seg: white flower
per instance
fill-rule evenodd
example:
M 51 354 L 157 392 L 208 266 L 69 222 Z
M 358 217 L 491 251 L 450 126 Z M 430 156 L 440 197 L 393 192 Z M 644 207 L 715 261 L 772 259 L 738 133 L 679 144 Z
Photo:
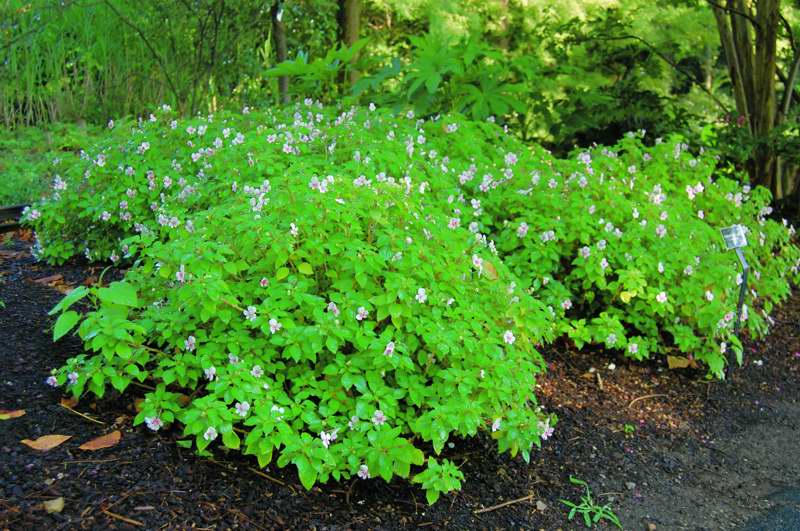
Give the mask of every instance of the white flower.
M 269 320 L 269 322 L 270 332 L 273 334 L 280 330 L 283 326 L 275 319 L 273 318 Z
M 427 294 L 425 289 L 423 288 L 419 288 L 416 294 L 415 299 L 421 304 L 426 302 L 427 298 Z
M 158 431 L 163 425 L 163 421 L 158 417 L 146 417 L 145 420 L 147 427 L 153 431 Z
M 494 419 L 494 420 L 491 427 L 492 432 L 500 431 L 501 427 L 501 419 L 497 418 L 499 419 Z
M 659 303 L 663 303 L 662 304 L 667 302 L 667 294 L 663 291 L 659 293 L 658 293 L 656 297 L 656 299 Z
M 368 312 L 365 307 L 361 306 L 362 307 L 359 307 L 357 311 L 356 318 L 358 321 L 362 321 L 368 317 Z
M 370 475 L 368 467 L 365 463 L 360 466 L 357 474 L 360 479 L 369 479 Z
M 213 427 L 209 427 L 205 432 L 203 436 L 206 441 L 212 441 L 216 439 L 218 435 L 217 430 Z
M 244 317 L 245 315 L 246 320 L 250 321 L 254 321 L 257 317 L 257 308 L 254 306 L 249 306 L 243 311 Z
M 250 371 L 251 375 L 257 378 L 261 377 L 264 373 L 264 372 L 260 365 L 254 365 Z
M 246 402 L 240 402 L 235 405 L 235 407 L 237 414 L 241 417 L 246 417 L 248 412 L 250 408 L 250 404 L 249 403 L 245 401 Z
M 387 418 L 384 413 L 380 410 L 376 410 L 373 415 L 372 420 L 373 424 L 377 426 L 383 425 L 386 422 Z
M 388 342 L 385 348 L 384 353 L 385 356 L 392 356 L 395 349 L 395 345 L 394 341 L 389 341 L 391 342 Z
M 503 341 L 509 345 L 511 345 L 515 342 L 516 338 L 511 330 L 506 330 L 503 335 Z
M 216 367 L 212 366 L 205 369 L 204 370 L 204 374 L 206 378 L 210 381 L 213 381 L 216 377 Z

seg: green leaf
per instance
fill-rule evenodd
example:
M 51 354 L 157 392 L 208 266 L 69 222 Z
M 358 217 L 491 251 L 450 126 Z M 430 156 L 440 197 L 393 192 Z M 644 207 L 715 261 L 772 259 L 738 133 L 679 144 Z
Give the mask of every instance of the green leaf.
M 134 307 L 138 306 L 138 302 L 136 290 L 134 286 L 130 284 L 122 282 L 115 282 L 106 288 L 102 288 L 98 290 L 98 296 L 101 301 L 125 306 Z
M 53 332 L 53 341 L 57 341 L 71 330 L 80 319 L 80 314 L 72 310 L 64 312 L 60 315 L 55 324 Z
M 232 430 L 224 433 L 222 435 L 223 444 L 227 447 L 231 449 L 239 449 L 241 441 L 238 435 Z
M 298 470 L 298 474 L 302 484 L 307 490 L 311 489 L 315 483 L 317 478 L 317 471 L 313 465 L 308 460 L 305 456 L 299 456 L 293 461 Z
M 307 262 L 303 262 L 298 265 L 298 271 L 302 274 L 307 275 L 311 275 L 313 274 L 313 270 L 312 266 L 308 263 Z
M 68 293 L 53 309 L 48 312 L 48 315 L 53 315 L 59 312 L 67 309 L 76 302 L 88 295 L 89 289 L 85 286 L 79 286 Z
M 276 278 L 277 280 L 281 280 L 287 277 L 290 273 L 289 269 L 285 267 L 282 267 L 277 270 L 276 274 Z

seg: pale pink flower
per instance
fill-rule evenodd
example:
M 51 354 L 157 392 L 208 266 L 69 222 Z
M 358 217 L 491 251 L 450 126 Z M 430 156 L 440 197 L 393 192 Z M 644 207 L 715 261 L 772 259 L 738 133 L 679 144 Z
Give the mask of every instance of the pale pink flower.
M 511 330 L 506 330 L 503 335 L 503 341 L 509 345 L 511 345 L 515 342 L 516 338 Z
M 51 375 L 46 380 L 47 385 L 51 386 L 52 387 L 57 387 L 58 383 L 56 377 Z
M 370 478 L 369 467 L 365 464 L 360 465 L 360 466 L 357 474 L 359 478 L 365 480 Z
M 163 421 L 158 417 L 146 417 L 145 420 L 147 427 L 153 431 L 158 431 L 163 425 Z
M 416 294 L 415 298 L 418 302 L 422 304 L 426 302 L 427 298 L 427 294 L 425 289 L 423 288 L 419 288 Z
M 213 381 L 216 377 L 216 367 L 212 366 L 205 369 L 204 370 L 204 374 L 206 378 L 210 381 Z
M 491 427 L 492 432 L 500 431 L 501 427 L 501 419 L 497 418 L 499 419 L 494 419 L 494 420 Z
M 176 273 L 176 280 L 181 283 L 184 283 L 186 278 L 185 269 L 184 265 L 181 265 L 179 269 Z
M 260 283 L 259 283 L 262 288 L 265 288 L 269 286 L 269 280 L 265 277 L 263 277 L 260 281 Z
M 271 333 L 273 334 L 279 331 L 282 327 L 282 325 L 275 319 L 273 318 L 269 320 L 269 325 Z
M 335 303 L 336 302 L 331 301 L 327 306 L 327 311 L 331 312 L 334 316 L 338 317 L 340 313 L 340 311 L 338 307 Z
M 205 431 L 203 436 L 206 441 L 212 441 L 216 439 L 218 435 L 217 431 L 214 427 L 210 427 Z
M 666 303 L 668 298 L 666 293 L 663 291 L 659 293 L 658 293 L 656 297 L 657 301 L 662 304 Z
M 238 402 L 235 406 L 236 411 L 239 416 L 243 418 L 246 417 L 248 412 L 250 408 L 250 404 L 249 403 L 245 401 L 246 402 Z
M 572 301 L 569 299 L 565 299 L 561 304 L 562 309 L 567 310 L 571 309 L 573 305 Z
M 538 424 L 539 429 L 542 431 L 541 436 L 541 440 L 547 440 L 552 436 L 554 432 L 554 428 L 549 425 L 549 418 L 543 422 L 540 421 Z
M 185 350 L 191 351 L 195 350 L 196 346 L 196 338 L 192 335 L 191 335 L 185 340 L 184 345 Z
M 386 346 L 383 354 L 386 356 L 392 356 L 394 352 L 395 348 L 395 344 L 394 341 L 389 341 Z
M 517 230 L 517 236 L 521 238 L 524 238 L 527 234 L 529 227 L 527 223 L 523 221 L 524 222 L 521 222 Z
M 372 420 L 373 424 L 377 426 L 383 425 L 387 420 L 387 418 L 384 413 L 380 410 L 376 410 L 373 415 Z
M 368 317 L 368 312 L 365 307 L 361 306 L 362 307 L 359 307 L 357 311 L 356 318 L 358 321 L 362 321 Z

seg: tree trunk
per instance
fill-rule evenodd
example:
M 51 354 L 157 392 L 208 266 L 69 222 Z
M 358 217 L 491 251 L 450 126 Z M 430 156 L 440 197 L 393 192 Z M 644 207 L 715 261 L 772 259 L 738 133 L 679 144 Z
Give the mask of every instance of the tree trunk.
M 361 11 L 361 0 L 340 0 L 339 8 L 340 10 L 340 31 L 342 43 L 347 47 L 353 46 L 359 38 Z M 351 67 L 348 72 L 348 81 L 352 86 L 359 79 L 360 74 L 356 69 Z M 354 56 L 353 61 L 357 60 Z
M 753 137 L 758 140 L 766 140 L 770 133 L 780 122 L 785 113 L 778 110 L 776 96 L 775 80 L 777 73 L 777 44 L 780 9 L 780 0 L 754 0 L 750 3 L 743 0 L 728 0 L 724 6 L 712 3 L 714 13 L 732 85 L 738 114 L 743 117 Z M 784 172 L 789 169 L 778 158 L 767 142 L 759 142 L 747 166 L 752 182 L 769 188 L 775 200 L 782 199 L 788 192 Z M 751 6 L 755 7 L 755 15 L 752 14 Z M 784 92 L 792 89 L 785 87 Z
M 281 63 L 287 60 L 287 44 L 285 26 L 283 19 L 283 2 L 279 0 L 273 4 L 272 11 L 273 36 L 276 50 L 276 59 L 277 63 Z M 289 101 L 289 81 L 288 76 L 278 76 L 279 97 L 281 104 L 287 104 Z

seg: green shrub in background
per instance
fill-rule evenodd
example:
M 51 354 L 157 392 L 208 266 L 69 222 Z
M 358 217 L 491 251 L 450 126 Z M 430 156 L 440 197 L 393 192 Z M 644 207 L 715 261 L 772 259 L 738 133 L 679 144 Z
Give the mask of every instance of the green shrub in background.
M 23 127 L 12 130 L 0 129 L 0 172 L 3 184 L 0 188 L 0 205 L 13 205 L 25 203 L 35 200 L 47 192 L 48 186 L 62 168 L 69 168 L 77 162 L 81 148 L 91 144 L 91 139 L 100 132 L 98 128 L 91 126 L 79 126 L 68 124 L 53 124 L 46 127 Z

